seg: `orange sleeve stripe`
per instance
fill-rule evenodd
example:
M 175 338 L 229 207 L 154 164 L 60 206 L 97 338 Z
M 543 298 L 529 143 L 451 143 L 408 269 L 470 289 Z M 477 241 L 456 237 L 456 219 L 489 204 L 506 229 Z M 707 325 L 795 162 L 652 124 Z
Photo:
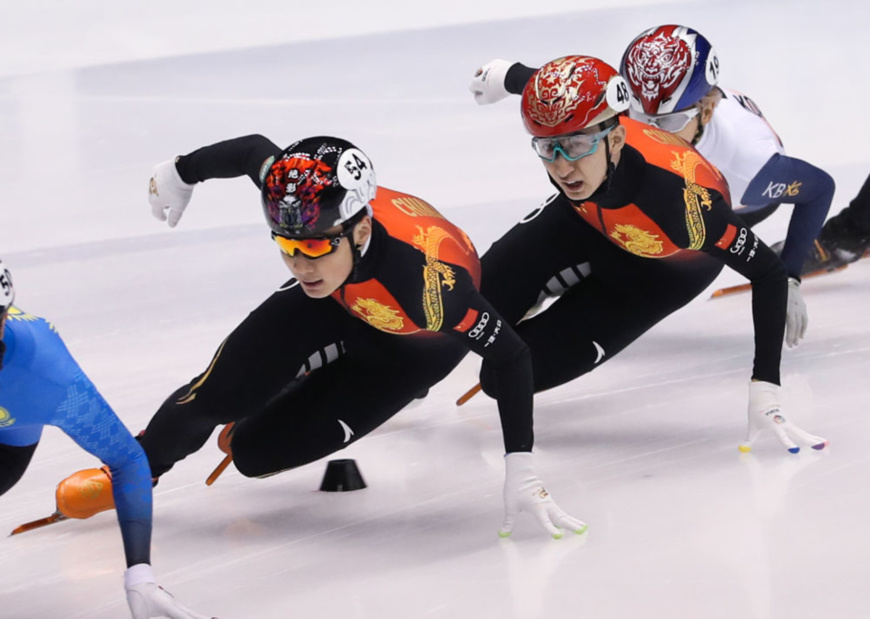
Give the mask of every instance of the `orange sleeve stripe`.
M 474 324 L 476 323 L 479 313 L 478 311 L 473 308 L 469 308 L 469 309 L 462 321 L 453 329 L 455 330 L 464 333 Z
M 736 235 L 736 227 L 732 224 L 728 224 L 725 232 L 718 242 L 715 245 L 721 249 L 725 250 L 730 246 Z

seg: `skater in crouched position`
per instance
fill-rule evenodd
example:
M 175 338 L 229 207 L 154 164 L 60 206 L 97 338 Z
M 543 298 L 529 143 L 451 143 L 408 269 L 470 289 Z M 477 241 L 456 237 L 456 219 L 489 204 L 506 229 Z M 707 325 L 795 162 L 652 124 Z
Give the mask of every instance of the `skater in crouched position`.
M 789 279 L 785 341 L 788 346 L 796 346 L 807 330 L 808 312 L 800 289 L 801 275 L 826 267 L 817 265 L 818 244 L 814 244 L 830 207 L 835 189 L 834 181 L 829 174 L 808 162 L 787 155 L 779 137 L 754 101 L 746 95 L 717 85 L 720 68 L 719 59 L 711 43 L 694 29 L 678 25 L 664 25 L 645 30 L 627 46 L 619 68 L 628 88 L 630 117 L 684 139 L 720 171 L 728 184 L 733 209 L 751 227 L 770 216 L 784 203 L 794 204 L 786 239 L 777 245 Z M 493 103 L 512 94 L 521 94 L 536 69 L 496 58 L 486 64 L 472 81 L 470 88 L 479 104 Z
M 150 561 L 152 522 L 152 482 L 147 460 L 140 446 L 71 356 L 51 323 L 13 307 L 14 293 L 10 271 L 0 261 L 0 495 L 4 494 L 21 479 L 38 445 L 44 425 L 57 426 L 83 448 L 100 459 L 108 469 L 110 477 L 99 470 L 100 477 L 111 481 L 99 491 L 114 495 L 127 563 L 124 579 L 127 599 L 133 618 L 168 617 L 172 619 L 207 619 L 179 605 L 172 596 L 156 584 Z M 77 497 L 59 493 L 58 512 L 67 517 L 78 517 Z
M 580 533 L 586 525 L 564 513 L 544 490 L 531 462 L 533 383 L 529 349 L 479 292 L 480 265 L 471 240 L 426 202 L 411 195 L 377 186 L 373 164 L 361 150 L 339 138 L 317 137 L 298 141 L 283 151 L 263 136 L 249 136 L 215 144 L 157 166 L 149 190 L 154 214 L 174 227 L 188 202 L 195 183 L 213 178 L 247 176 L 261 189 L 262 207 L 277 249 L 293 276 L 244 320 L 218 348 L 206 371 L 170 395 L 139 438 L 155 478 L 203 445 L 217 425 L 233 423 L 229 446 L 235 466 L 244 476 L 261 477 L 297 467 L 329 455 L 368 434 L 449 373 L 470 349 L 487 360 L 501 388 L 498 403 L 506 454 L 505 520 L 500 533 L 510 534 L 517 512 L 531 510 L 549 533 L 559 538 L 563 528 Z
M 604 61 L 584 56 L 569 56 L 552 61 L 535 72 L 524 87 L 521 104 L 522 118 L 535 150 L 558 193 L 497 241 L 482 259 L 482 292 L 531 348 L 536 392 L 560 385 L 582 375 L 617 354 L 646 331 L 703 291 L 726 264 L 749 279 L 752 285 L 752 313 L 755 330 L 755 360 L 749 390 L 749 430 L 742 450 L 748 450 L 763 428 L 772 430 L 787 449 L 795 454 L 803 444 L 821 450 L 827 442 L 789 423 L 780 410 L 780 362 L 786 313 L 787 273 L 781 261 L 730 208 L 728 188 L 721 174 L 685 141 L 667 132 L 620 115 L 629 107 L 629 89 L 624 79 Z M 485 360 L 481 372 L 481 383 L 486 393 L 498 396 L 502 389 Z M 562 294 L 549 308 L 517 324 L 544 296 Z

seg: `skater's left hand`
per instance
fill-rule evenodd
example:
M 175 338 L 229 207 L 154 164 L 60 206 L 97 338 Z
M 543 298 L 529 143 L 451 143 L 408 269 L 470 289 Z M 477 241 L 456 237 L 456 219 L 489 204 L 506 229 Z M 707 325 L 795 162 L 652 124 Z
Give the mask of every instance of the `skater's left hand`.
M 508 70 L 514 63 L 501 59 L 494 59 L 477 69 L 469 86 L 469 91 L 473 94 L 476 101 L 479 105 L 488 105 L 506 98 L 511 94 L 506 90 L 504 83 Z
M 751 451 L 752 445 L 763 430 L 771 430 L 782 444 L 792 453 L 797 453 L 801 450 L 797 443 L 811 447 L 815 450 L 822 450 L 828 445 L 828 441 L 821 437 L 812 435 L 788 421 L 781 412 L 778 385 L 763 381 L 751 381 L 749 390 L 748 427 L 746 440 L 739 447 L 740 451 L 745 453 Z
M 149 182 L 148 199 L 151 206 L 153 216 L 161 221 L 167 221 L 169 227 L 175 227 L 182 216 L 191 198 L 194 186 L 183 181 L 178 173 L 175 160 L 173 159 L 157 164 L 154 168 Z
M 794 347 L 798 345 L 800 339 L 804 337 L 808 323 L 808 318 L 806 305 L 800 291 L 800 281 L 790 277 L 788 280 L 788 293 L 786 323 L 786 344 L 790 347 Z
M 127 569 L 125 573 L 125 586 L 128 603 L 133 619 L 148 619 L 160 617 L 167 617 L 171 619 L 210 619 L 205 616 L 194 612 L 178 604 L 172 595 L 166 591 L 155 582 L 151 565 L 144 563 L 140 563 Z
M 563 529 L 567 529 L 577 534 L 582 534 L 587 528 L 586 524 L 564 512 L 553 500 L 534 471 L 532 452 L 515 452 L 505 455 L 506 475 L 504 490 L 505 518 L 499 533 L 499 537 L 508 537 L 512 532 L 517 515 L 523 511 L 530 511 L 537 519 L 541 525 L 553 538 L 560 539 L 563 535 Z

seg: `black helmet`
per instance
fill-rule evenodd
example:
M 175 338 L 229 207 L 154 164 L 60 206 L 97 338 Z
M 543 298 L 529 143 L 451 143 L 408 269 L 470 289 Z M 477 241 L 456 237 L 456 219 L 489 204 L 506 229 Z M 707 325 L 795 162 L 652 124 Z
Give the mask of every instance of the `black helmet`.
M 377 183 L 372 164 L 365 154 L 348 141 L 337 138 L 319 136 L 298 141 L 283 151 L 279 158 L 273 162 L 262 180 L 262 203 L 266 219 L 273 232 L 279 236 L 303 238 L 323 235 L 325 231 L 356 218 L 369 209 L 369 203 L 375 196 Z

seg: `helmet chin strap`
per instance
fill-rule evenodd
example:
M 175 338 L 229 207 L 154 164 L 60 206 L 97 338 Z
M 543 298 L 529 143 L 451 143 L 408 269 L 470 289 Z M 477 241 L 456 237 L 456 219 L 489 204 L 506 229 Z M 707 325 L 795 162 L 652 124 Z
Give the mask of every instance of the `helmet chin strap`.
M 339 288 L 339 293 L 343 304 L 347 306 L 345 295 L 345 288 L 347 284 L 355 280 L 358 272 L 358 268 L 363 254 L 368 248 L 371 241 L 371 235 L 364 245 L 355 243 L 352 234 L 346 238 L 350 244 L 352 256 L 352 267 L 351 271 L 346 279 Z
M 347 281 L 351 281 L 355 279 L 358 271 L 359 264 L 361 260 L 362 256 L 362 245 L 357 244 L 353 242 L 351 238 L 347 239 L 351 242 L 351 246 L 352 258 L 353 262 L 352 269 Z
M 704 128 L 703 124 L 699 121 L 698 127 L 694 136 L 691 142 L 693 146 L 697 144 L 700 140 L 704 132 Z
M 701 119 L 703 112 L 703 108 L 701 108 L 701 112 L 697 115 L 698 125 L 695 134 L 690 142 L 694 147 L 699 142 L 704 133 L 704 124 Z
M 604 137 L 605 145 L 605 153 L 607 165 L 605 182 L 606 184 L 606 192 L 610 192 L 613 177 L 616 167 L 612 160 L 611 151 L 609 144 L 609 135 Z
M 355 279 L 357 274 L 359 265 L 363 257 L 368 250 L 372 242 L 373 236 L 373 228 L 369 234 L 368 238 L 362 243 L 358 244 L 353 241 L 353 235 L 349 236 L 348 239 L 351 244 L 351 249 L 353 261 L 353 265 L 351 273 L 345 283 L 346 283 Z M 363 220 L 361 216 L 360 221 Z M 355 227 L 359 222 L 353 226 Z

